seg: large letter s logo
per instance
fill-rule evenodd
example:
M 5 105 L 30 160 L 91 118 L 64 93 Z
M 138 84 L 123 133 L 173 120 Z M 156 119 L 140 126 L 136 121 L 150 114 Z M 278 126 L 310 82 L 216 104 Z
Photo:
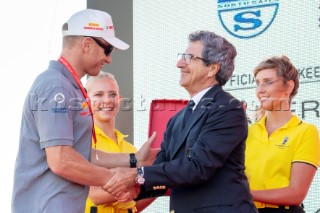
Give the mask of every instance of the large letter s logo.
M 261 34 L 269 28 L 276 16 L 279 6 L 279 0 L 258 0 L 218 0 L 218 13 L 220 21 L 223 27 L 232 35 L 238 38 L 245 39 L 252 38 L 257 36 Z
M 250 27 L 241 27 L 240 25 L 236 24 L 235 23 L 234 28 L 235 32 L 237 32 L 239 30 L 252 30 L 257 28 L 261 26 L 262 25 L 262 21 L 260 19 L 250 18 L 245 18 L 244 16 L 248 14 L 250 15 L 251 14 L 255 16 L 256 17 L 260 17 L 261 15 L 260 9 L 256 11 L 247 11 L 239 13 L 238 14 L 234 16 L 234 20 L 239 23 L 246 23 L 244 24 L 252 23 L 252 26 Z

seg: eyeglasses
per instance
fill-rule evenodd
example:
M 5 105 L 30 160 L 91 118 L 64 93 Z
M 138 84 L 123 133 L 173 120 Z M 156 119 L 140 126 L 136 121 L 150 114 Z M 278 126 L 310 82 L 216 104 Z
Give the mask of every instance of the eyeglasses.
M 94 37 L 89 37 L 91 38 L 102 48 L 104 49 L 104 52 L 106 56 L 108 56 L 114 51 L 115 47 L 109 44 L 110 45 L 106 45 L 100 41 L 100 40 Z
M 209 62 L 208 60 L 200 57 L 195 56 L 191 54 L 182 53 L 178 53 L 179 54 L 177 56 L 179 61 L 181 58 L 185 60 L 183 61 L 187 62 L 185 63 L 189 65 L 191 63 L 191 59 L 196 60 L 196 59 L 200 59 L 204 61 L 205 62 Z
M 278 79 L 273 81 L 268 80 L 262 83 L 258 82 L 256 82 L 256 89 L 260 88 L 264 88 L 268 87 L 278 81 L 282 79 Z

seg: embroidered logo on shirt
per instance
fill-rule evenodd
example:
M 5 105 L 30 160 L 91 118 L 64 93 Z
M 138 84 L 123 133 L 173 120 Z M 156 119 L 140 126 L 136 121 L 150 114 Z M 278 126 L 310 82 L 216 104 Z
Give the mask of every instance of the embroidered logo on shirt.
M 58 103 L 63 103 L 65 100 L 65 96 L 61 93 L 57 93 L 54 97 L 55 102 Z
M 287 146 L 288 140 L 289 139 L 288 136 L 286 136 L 281 143 L 282 144 L 279 144 L 275 145 L 279 148 L 283 149 L 284 148 L 289 148 L 288 144 Z
M 51 111 L 55 113 L 67 113 L 66 103 L 64 103 L 65 101 L 65 96 L 61 93 L 57 93 L 56 95 L 55 93 L 54 100 L 55 104 L 54 107 L 51 108 Z
M 52 112 L 57 113 L 67 113 L 67 109 L 65 108 L 52 108 L 52 110 L 51 108 Z
M 286 136 L 283 141 L 282 144 L 283 145 L 285 145 L 287 143 L 288 139 L 288 137 Z
M 88 114 L 90 114 L 88 104 L 85 100 L 84 102 L 82 102 L 81 106 L 83 111 L 81 113 L 80 111 L 80 116 L 90 115 Z

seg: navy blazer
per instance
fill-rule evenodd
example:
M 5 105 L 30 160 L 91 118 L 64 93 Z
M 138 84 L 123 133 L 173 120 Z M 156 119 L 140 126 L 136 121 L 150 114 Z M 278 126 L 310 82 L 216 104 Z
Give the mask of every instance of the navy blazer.
M 153 165 L 144 167 L 145 184 L 138 199 L 145 197 L 159 196 L 164 194 L 163 187 L 171 188 L 170 205 L 170 209 L 177 213 L 201 212 L 212 213 L 249 213 L 258 212 L 254 205 L 250 192 L 247 178 L 244 172 L 245 168 L 244 163 L 245 143 L 248 127 L 245 113 L 240 102 L 228 93 L 223 90 L 221 86 L 216 85 L 206 93 L 196 107 L 190 118 L 183 129 L 182 121 L 186 108 L 183 109 L 170 119 L 167 125 L 160 151 Z

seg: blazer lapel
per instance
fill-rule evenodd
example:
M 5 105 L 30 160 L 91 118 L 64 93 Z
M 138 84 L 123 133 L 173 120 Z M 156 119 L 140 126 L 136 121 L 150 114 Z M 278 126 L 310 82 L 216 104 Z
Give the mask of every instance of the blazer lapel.
M 215 100 L 214 98 L 216 94 L 220 91 L 221 91 L 221 87 L 220 85 L 216 85 L 207 92 L 202 98 L 196 107 L 196 108 L 188 121 L 185 125 L 184 129 L 182 129 L 182 125 L 184 113 L 181 113 L 177 119 L 174 125 L 173 133 L 175 134 L 179 134 L 180 135 L 175 135 L 176 141 L 171 141 L 170 146 L 169 144 L 170 156 L 170 160 L 171 160 L 175 157 L 179 150 L 186 142 L 186 139 L 189 134 L 191 129 L 196 122 L 202 117 L 207 110 L 210 110 L 210 107 L 216 107 L 215 104 Z M 182 110 L 186 111 L 186 107 Z
M 179 127 L 180 131 L 173 131 L 175 132 L 179 132 L 180 134 L 181 135 L 177 136 L 177 141 L 173 141 L 171 142 L 169 147 L 170 153 L 170 160 L 172 160 L 175 156 L 179 150 L 186 141 L 186 139 L 189 134 L 192 127 L 202 116 L 205 112 L 205 110 L 199 110 L 195 109 L 190 118 L 183 129 L 182 128 L 183 117 L 184 113 L 181 113 L 181 114 L 178 119 L 177 117 L 176 123 Z M 187 108 L 183 109 L 186 110 L 186 109 Z

